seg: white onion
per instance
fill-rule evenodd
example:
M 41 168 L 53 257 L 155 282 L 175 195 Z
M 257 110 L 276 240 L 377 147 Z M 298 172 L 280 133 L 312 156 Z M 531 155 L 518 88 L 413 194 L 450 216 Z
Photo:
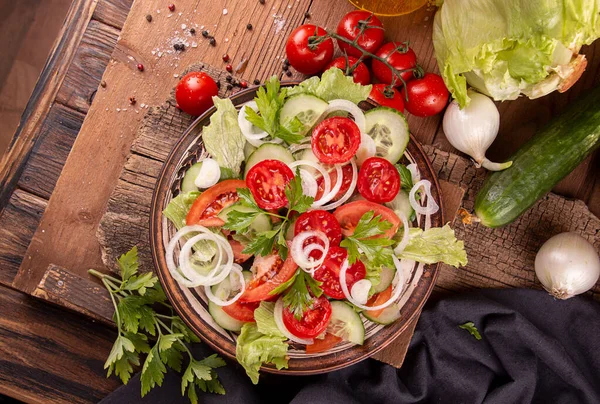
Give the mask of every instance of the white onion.
M 302 189 L 304 194 L 311 197 L 315 197 L 318 191 L 318 185 L 317 181 L 312 174 L 303 169 L 300 169 L 300 173 Z
M 248 142 L 255 147 L 258 147 L 265 143 L 275 143 L 279 144 L 282 143 L 282 139 L 278 138 L 274 138 L 267 142 L 260 140 L 269 136 L 267 132 L 260 130 L 257 132 L 254 131 L 257 129 L 252 123 L 247 120 L 247 116 L 245 108 L 247 106 L 254 110 L 254 111 L 259 112 L 258 107 L 255 101 L 251 101 L 242 105 L 238 114 L 238 124 L 243 135 Z
M 232 298 L 226 301 L 221 300 L 220 298 L 216 296 L 212 293 L 211 286 L 205 286 L 205 292 L 208 299 L 214 303 L 219 306 L 227 306 L 232 304 L 236 302 L 241 296 L 244 292 L 246 287 L 241 267 L 237 264 L 234 264 L 229 275 L 230 282 L 233 290 L 233 281 L 232 274 L 237 274 L 240 285 L 240 291 Z
M 403 236 L 399 243 L 394 250 L 394 254 L 399 255 L 406 247 L 409 241 L 409 223 L 408 219 L 405 214 L 401 211 L 397 211 L 396 214 L 401 221 L 403 228 Z
M 357 105 L 350 101 L 341 99 L 335 99 L 330 101 L 329 102 L 329 106 L 325 110 L 321 116 L 321 117 L 325 117 L 329 114 L 333 112 L 340 111 L 344 111 L 349 113 L 353 116 L 354 120 L 360 131 L 360 133 L 366 133 L 366 120 L 363 112 Z
M 314 343 L 314 339 L 305 339 L 297 337 L 290 332 L 285 326 L 283 319 L 283 302 L 282 298 L 277 300 L 274 309 L 274 318 L 277 326 L 280 332 L 286 337 L 290 340 L 294 342 L 306 345 L 310 345 Z
M 330 201 L 339 191 L 343 182 L 343 174 L 339 165 L 336 166 L 337 174 L 336 183 L 332 190 L 330 176 L 328 172 L 321 164 L 308 160 L 297 160 L 287 165 L 293 170 L 299 166 L 306 166 L 314 168 L 322 175 L 324 183 L 324 188 L 323 195 L 317 200 L 313 202 L 312 207 L 318 207 Z
M 219 181 L 221 174 L 221 170 L 218 163 L 214 159 L 210 158 L 206 158 L 201 161 L 202 163 L 198 175 L 195 180 L 195 184 L 197 188 L 204 189 L 208 188 L 214 185 Z
M 361 279 L 353 284 L 351 290 L 351 296 L 358 302 L 362 304 L 366 304 L 368 300 L 369 294 L 370 289 L 372 285 L 371 281 L 367 279 Z
M 350 162 L 353 170 L 351 183 L 348 189 L 344 195 L 337 201 L 331 203 L 322 207 L 322 209 L 327 210 L 332 210 L 340 206 L 344 203 L 351 197 L 354 192 L 355 188 L 357 184 L 358 176 L 358 170 L 353 158 Z
M 542 245 L 535 258 L 535 269 L 536 275 L 545 289 L 553 296 L 560 299 L 566 299 L 585 292 L 594 287 L 600 276 L 600 259 L 594 246 L 584 238 L 576 233 L 569 232 L 559 234 L 551 238 Z
M 186 226 L 179 230 L 172 238 L 167 246 L 165 254 L 166 263 L 169 270 L 174 279 L 183 286 L 190 287 L 194 287 L 198 286 L 188 279 L 184 278 L 182 274 L 179 271 L 174 261 L 174 251 L 177 244 L 182 237 L 189 233 L 194 232 L 199 232 L 208 231 L 208 229 L 203 226 L 197 225 L 191 226 Z
M 340 163 L 335 165 L 336 173 L 336 182 L 332 189 L 327 193 L 324 192 L 322 197 L 317 201 L 313 205 L 320 206 L 330 201 L 335 197 L 340 190 L 343 183 L 343 174 Z M 329 173 L 327 175 L 329 178 Z
M 412 163 L 406 166 L 409 171 L 411 172 L 411 177 L 413 185 L 414 184 L 418 182 L 421 179 L 419 170 L 416 164 L 414 163 Z
M 428 215 L 435 214 L 439 209 L 438 205 L 433 198 L 431 191 L 431 182 L 428 180 L 420 180 L 414 185 L 409 194 L 409 201 L 411 205 L 415 212 L 419 214 Z M 416 200 L 415 194 L 422 186 L 426 195 L 421 199 L 426 201 L 426 206 L 424 207 L 419 204 Z
M 361 132 L 361 141 L 360 146 L 356 154 L 357 163 L 360 168 L 364 161 L 371 157 L 375 156 L 376 152 L 376 144 L 373 138 L 367 134 Z
M 290 248 L 290 252 L 295 263 L 301 268 L 305 270 L 311 270 L 321 265 L 325 260 L 327 252 L 329 249 L 329 241 L 326 235 L 320 231 L 303 231 L 296 235 L 292 241 Z M 304 246 L 305 241 L 313 236 L 324 244 L 323 246 L 315 243 L 305 247 Z M 315 250 L 322 251 L 321 257 L 317 260 L 312 259 L 309 255 Z

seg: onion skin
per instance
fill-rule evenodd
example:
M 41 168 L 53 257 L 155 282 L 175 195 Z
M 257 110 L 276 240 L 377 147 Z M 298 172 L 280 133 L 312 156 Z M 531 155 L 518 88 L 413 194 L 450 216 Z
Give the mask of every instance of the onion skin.
M 536 275 L 544 288 L 555 298 L 564 300 L 587 291 L 594 287 L 600 276 L 600 259 L 594 246 L 581 236 L 575 233 L 569 232 L 559 234 L 551 238 L 543 244 L 536 256 L 535 263 L 535 269 Z

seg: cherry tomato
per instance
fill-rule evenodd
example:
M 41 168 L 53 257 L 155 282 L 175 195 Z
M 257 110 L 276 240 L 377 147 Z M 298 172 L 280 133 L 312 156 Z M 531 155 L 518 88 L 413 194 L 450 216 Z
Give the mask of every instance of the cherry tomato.
M 235 263 L 241 264 L 249 259 L 254 256 L 251 254 L 244 254 L 243 251 L 246 248 L 243 244 L 236 240 L 228 238 L 228 241 L 232 249 Z
M 340 117 L 335 117 L 326 119 L 316 126 L 312 134 L 311 143 L 311 147 L 313 152 L 320 162 L 330 164 L 343 163 L 349 161 L 356 153 L 360 145 L 360 131 L 355 122 L 348 118 Z
M 366 199 L 372 202 L 383 203 L 392 201 L 396 196 L 400 188 L 400 177 L 397 169 L 388 161 L 379 157 L 371 157 L 364 161 L 358 174 L 358 178 L 357 187 L 360 194 Z
M 322 210 L 313 210 L 302 214 L 301 214 L 295 222 L 294 231 L 296 235 L 304 231 L 322 231 L 327 237 L 330 244 L 330 248 L 333 246 L 338 246 L 341 241 L 342 236 L 341 232 L 341 228 L 336 218 L 329 212 Z M 305 242 L 305 246 L 310 244 L 317 243 L 317 237 L 310 237 Z M 314 255 L 311 253 L 314 259 L 320 259 L 322 254 L 318 251 L 313 251 Z
M 343 339 L 335 335 L 327 332 L 323 339 L 315 338 L 313 344 L 307 345 L 305 350 L 307 354 L 312 354 L 322 352 L 327 350 L 333 347 L 339 343 Z
M 392 287 L 391 285 L 386 289 L 379 293 L 374 295 L 368 300 L 366 305 L 371 307 L 376 306 L 383 304 L 389 300 L 392 294 Z M 384 308 L 376 310 L 370 310 L 366 312 L 372 317 L 378 317 L 386 309 Z
M 242 180 L 225 180 L 211 187 L 205 191 L 195 200 L 186 217 L 186 225 L 190 225 L 199 224 L 205 226 L 224 226 L 224 221 L 217 216 L 223 209 L 236 203 L 239 199 L 236 188 L 246 188 L 246 182 Z
M 253 267 L 255 274 L 254 278 L 250 283 L 246 285 L 246 289 L 240 297 L 238 301 L 243 302 L 257 302 L 269 299 L 273 297 L 270 293 L 278 286 L 291 278 L 296 271 L 297 267 L 290 254 L 284 262 L 278 254 L 272 254 L 265 257 L 261 256 L 255 256 Z
M 214 80 L 207 74 L 203 72 L 191 72 L 184 76 L 177 85 L 175 92 L 176 100 L 181 110 L 191 115 L 196 116 L 200 115 L 213 106 L 212 96 L 218 96 L 218 88 Z
M 369 28 L 365 30 L 356 43 L 368 52 L 373 53 L 380 47 L 384 39 L 384 34 L 383 25 L 377 17 L 368 11 L 360 10 L 356 10 L 348 13 L 342 18 L 336 30 L 337 34 L 352 41 L 359 35 L 361 26 L 366 25 L 380 28 Z M 358 49 L 338 39 L 338 44 L 341 50 L 351 56 L 359 57 L 363 54 Z
M 347 164 L 342 167 L 342 184 L 340 189 L 336 195 L 331 199 L 334 201 L 339 200 L 348 190 L 350 186 L 352 181 L 353 171 L 351 165 Z M 317 180 L 318 188 L 315 200 L 319 200 L 322 196 L 325 189 L 324 179 L 321 175 Z M 337 181 L 337 170 L 329 171 L 330 183 L 332 187 Z
M 408 93 L 408 101 L 405 108 L 413 115 L 421 117 L 426 117 L 435 115 L 441 112 L 447 105 L 449 97 L 449 93 L 442 78 L 438 75 L 433 73 L 426 73 L 423 78 L 410 81 L 407 85 L 406 89 L 402 88 L 402 98 Z
M 378 84 L 373 84 L 371 92 L 369 98 L 377 103 L 382 106 L 393 108 L 401 112 L 404 112 L 404 99 L 398 91 L 394 87 L 390 88 L 385 84 L 382 83 Z
M 335 59 L 327 66 L 325 70 L 335 67 L 340 69 L 346 74 L 347 69 L 352 67 L 356 65 L 354 69 L 352 73 L 353 81 L 362 85 L 368 85 L 370 82 L 370 74 L 368 69 L 365 64 L 361 62 L 357 64 L 358 59 L 349 55 L 348 58 L 342 56 Z
M 239 321 L 248 322 L 255 322 L 254 315 L 254 311 L 260 304 L 260 302 L 255 302 L 243 303 L 238 300 L 232 304 L 222 307 L 224 312 L 235 319 Z
M 322 71 L 331 60 L 333 56 L 334 48 L 332 39 L 328 38 L 321 43 L 312 51 L 309 46 L 309 38 L 315 35 L 320 36 L 326 35 L 326 31 L 322 28 L 311 24 L 306 24 L 298 27 L 290 34 L 286 44 L 286 56 L 291 66 L 295 68 L 298 72 L 308 75 L 316 74 Z
M 376 216 L 380 216 L 385 220 L 391 223 L 392 227 L 379 237 L 391 238 L 397 231 L 400 224 L 400 220 L 392 210 L 380 204 L 364 200 L 360 200 L 345 204 L 335 210 L 333 214 L 339 222 L 342 229 L 342 234 L 347 237 L 352 235 L 353 232 L 360 219 L 366 212 L 373 211 Z
M 380 47 L 376 54 L 376 55 L 384 59 L 397 70 L 403 70 L 415 67 L 416 65 L 416 55 L 411 48 L 407 48 L 407 52 L 403 53 L 396 49 L 404 44 L 397 42 L 389 42 Z M 380 81 L 386 84 L 390 84 L 395 80 L 395 86 L 400 86 L 403 84 L 384 63 L 374 59 L 372 63 L 372 69 L 375 76 Z M 413 71 L 407 71 L 400 74 L 401 76 L 406 82 L 413 78 Z
M 321 334 L 326 329 L 331 317 L 332 310 L 329 301 L 323 296 L 315 298 L 310 307 L 305 310 L 301 319 L 297 320 L 292 312 L 286 307 L 283 310 L 283 323 L 290 333 L 300 338 L 313 338 Z
M 279 160 L 264 160 L 251 168 L 246 177 L 246 182 L 258 206 L 263 209 L 278 209 L 285 206 L 288 202 L 285 192 L 286 186 L 294 176 L 292 171 L 286 164 Z
M 322 283 L 321 287 L 325 294 L 330 297 L 336 299 L 344 299 L 345 297 L 340 284 L 340 270 L 343 263 L 346 259 L 348 255 L 347 251 L 343 248 L 339 247 L 330 247 L 324 263 L 314 272 L 314 278 Z M 346 272 L 346 283 L 349 292 L 356 281 L 366 278 L 366 270 L 364 265 L 361 261 L 357 261 L 349 267 Z

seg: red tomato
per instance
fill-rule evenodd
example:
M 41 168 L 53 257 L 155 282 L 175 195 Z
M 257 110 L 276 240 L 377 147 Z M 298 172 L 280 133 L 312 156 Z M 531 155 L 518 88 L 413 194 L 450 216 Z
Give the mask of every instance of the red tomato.
M 254 256 L 251 254 L 244 254 L 243 251 L 246 248 L 243 244 L 236 240 L 232 239 L 228 239 L 228 241 L 232 249 L 234 255 L 234 259 L 235 263 L 241 264 L 249 259 Z
M 326 119 L 316 126 L 312 134 L 311 143 L 311 147 L 313 152 L 320 162 L 330 164 L 343 163 L 349 161 L 356 153 L 360 145 L 360 131 L 355 122 L 348 118 L 340 117 L 335 117 Z
M 320 36 L 326 35 L 326 31 L 322 28 L 311 24 L 306 24 L 298 27 L 290 34 L 286 44 L 286 56 L 291 66 L 301 73 L 308 75 L 316 74 L 322 71 L 331 60 L 334 52 L 333 42 L 331 38 L 326 39 L 312 51 L 309 46 L 309 38 L 315 35 Z
M 401 43 L 397 42 L 390 42 L 385 44 L 377 51 L 376 55 L 384 59 L 397 70 L 403 70 L 412 68 L 416 66 L 416 55 L 412 49 L 408 47 L 405 53 L 399 52 L 398 47 L 405 46 Z M 373 72 L 379 81 L 386 84 L 392 84 L 393 80 L 395 86 L 399 86 L 403 84 L 385 64 L 377 60 L 373 60 L 372 65 Z M 407 71 L 400 74 L 405 81 L 407 81 L 414 77 L 412 71 Z
M 372 202 L 383 203 L 392 201 L 396 196 L 400 188 L 400 177 L 397 169 L 388 161 L 379 157 L 371 157 L 364 161 L 358 174 L 358 178 L 357 187 L 360 194 L 366 199 Z
M 342 236 L 341 232 L 341 228 L 336 218 L 329 212 L 322 210 L 313 210 L 304 213 L 299 216 L 295 223 L 294 230 L 296 235 L 304 231 L 309 231 L 311 230 L 324 232 L 328 239 L 330 244 L 330 248 L 333 246 L 338 246 L 341 241 Z M 316 243 L 316 238 L 314 237 L 306 239 L 305 246 L 312 243 Z M 316 255 L 315 259 L 320 259 L 321 253 L 315 251 Z
M 342 184 L 340 189 L 336 195 L 331 199 L 334 201 L 339 200 L 348 190 L 350 186 L 352 181 L 353 171 L 351 165 L 347 164 L 342 167 Z M 318 188 L 315 200 L 321 199 L 325 188 L 324 179 L 321 175 L 317 180 Z M 329 172 L 330 182 L 331 186 L 337 182 L 337 170 L 333 170 Z
M 218 96 L 218 88 L 214 80 L 207 74 L 203 72 L 191 72 L 184 76 L 177 85 L 175 92 L 176 100 L 181 110 L 191 115 L 196 116 L 200 115 L 213 106 L 212 96 Z
M 274 296 L 269 293 L 278 286 L 291 278 L 296 271 L 297 267 L 290 254 L 284 262 L 278 254 L 272 254 L 265 257 L 261 256 L 256 256 L 253 265 L 256 274 L 253 280 L 246 286 L 246 290 L 240 297 L 238 301 L 243 302 L 257 302 L 270 299 Z
M 400 224 L 400 220 L 392 210 L 380 204 L 364 200 L 360 200 L 345 204 L 335 210 L 333 214 L 340 224 L 344 236 L 351 236 L 360 219 L 366 212 L 373 211 L 376 216 L 380 216 L 385 220 L 392 223 L 392 227 L 379 237 L 391 238 L 397 231 Z
M 254 322 L 254 311 L 260 304 L 260 302 L 255 302 L 243 303 L 238 300 L 232 304 L 222 307 L 224 312 L 235 319 L 239 321 L 248 322 Z
M 304 311 L 303 317 L 299 320 L 296 319 L 291 311 L 286 306 L 283 310 L 283 323 L 290 333 L 300 338 L 313 338 L 321 334 L 326 329 L 330 319 L 332 311 L 329 301 L 323 296 L 315 298 L 311 306 Z
M 339 343 L 343 339 L 330 333 L 326 333 L 323 339 L 314 338 L 314 344 L 307 345 L 305 350 L 307 354 L 312 354 L 322 352 L 327 350 L 333 347 Z
M 392 288 L 391 284 L 388 288 L 381 292 L 372 296 L 367 302 L 366 306 L 378 306 L 388 301 L 392 294 Z M 366 312 L 373 317 L 378 317 L 386 309 L 384 308 L 376 310 L 370 310 Z
M 347 69 L 351 68 L 356 65 L 352 73 L 353 81 L 360 84 L 364 85 L 368 85 L 370 82 L 370 74 L 368 69 L 364 63 L 360 61 L 357 65 L 358 59 L 349 55 L 347 59 L 343 56 L 335 59 L 327 66 L 325 70 L 335 67 L 341 69 L 347 76 Z
M 365 30 L 356 43 L 368 52 L 373 53 L 380 47 L 384 39 L 384 34 L 383 25 L 377 17 L 368 11 L 360 10 L 356 10 L 348 13 L 342 18 L 336 30 L 337 34 L 352 41 L 359 35 L 361 26 L 371 26 L 380 28 L 369 28 Z M 362 56 L 362 52 L 348 44 L 338 39 L 338 44 L 341 50 L 351 56 L 359 57 Z
M 224 226 L 224 221 L 217 216 L 219 212 L 225 208 L 234 204 L 239 200 L 236 190 L 238 188 L 246 188 L 246 182 L 242 180 L 225 180 L 213 186 L 205 191 L 195 200 L 186 217 L 186 225 L 190 225 L 199 224 L 205 226 Z
M 288 202 L 285 192 L 286 186 L 294 176 L 293 172 L 286 164 L 279 160 L 264 160 L 252 167 L 249 171 L 246 177 L 246 182 L 258 206 L 263 209 L 278 209 L 285 206 Z
M 401 112 L 404 112 L 404 99 L 398 91 L 394 88 L 382 83 L 378 84 L 373 84 L 371 92 L 369 98 L 377 103 L 382 106 L 393 108 Z
M 447 105 L 449 97 L 449 93 L 442 78 L 438 75 L 433 73 L 426 73 L 423 78 L 410 81 L 407 85 L 406 89 L 402 88 L 402 98 L 408 93 L 408 100 L 406 104 L 406 109 L 413 115 L 421 117 L 426 117 L 435 115 L 441 112 Z
M 322 283 L 321 287 L 325 294 L 330 297 L 336 299 L 344 299 L 345 297 L 340 284 L 340 271 L 342 264 L 346 259 L 348 255 L 347 251 L 343 248 L 339 247 L 330 247 L 327 257 L 321 266 L 315 271 L 314 278 Z M 366 270 L 364 265 L 361 261 L 357 261 L 349 267 L 346 272 L 346 283 L 349 292 L 356 281 L 366 278 Z

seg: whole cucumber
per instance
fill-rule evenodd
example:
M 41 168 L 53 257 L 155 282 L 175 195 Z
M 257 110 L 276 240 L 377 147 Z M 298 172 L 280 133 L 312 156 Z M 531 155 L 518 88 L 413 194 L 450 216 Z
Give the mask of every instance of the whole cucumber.
M 600 145 L 600 87 L 598 87 L 574 102 L 563 112 L 552 120 L 538 133 L 509 159 L 513 161 L 512 166 L 506 170 L 493 173 L 486 180 L 475 201 L 475 213 L 483 225 L 494 228 L 511 223 L 554 187 L 562 179 L 572 171 L 590 154 Z

